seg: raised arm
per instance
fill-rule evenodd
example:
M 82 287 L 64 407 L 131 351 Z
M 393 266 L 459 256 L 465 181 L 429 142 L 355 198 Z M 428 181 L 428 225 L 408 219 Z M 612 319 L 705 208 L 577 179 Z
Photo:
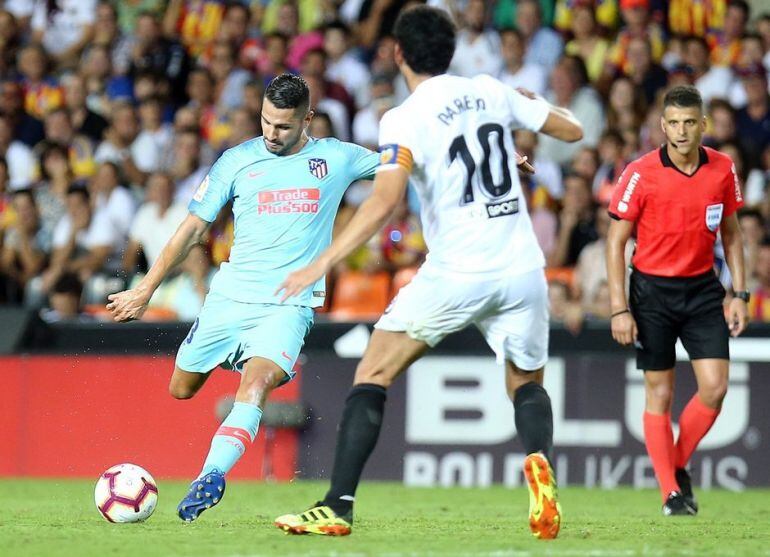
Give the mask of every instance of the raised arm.
M 311 264 L 290 274 L 280 286 L 276 293 L 283 291 L 282 300 L 297 295 L 327 273 L 331 268 L 369 240 L 388 220 L 404 195 L 407 186 L 409 174 L 405 168 L 395 167 L 379 171 L 375 179 L 372 194 L 361 205 L 351 220 L 329 247 Z
M 120 322 L 138 319 L 142 316 L 152 295 L 171 270 L 185 259 L 193 245 L 199 244 L 210 223 L 195 215 L 189 213 L 172 237 L 164 247 L 156 261 L 149 270 L 147 274 L 134 289 L 129 290 L 110 295 L 107 308 L 112 314 L 114 320 Z

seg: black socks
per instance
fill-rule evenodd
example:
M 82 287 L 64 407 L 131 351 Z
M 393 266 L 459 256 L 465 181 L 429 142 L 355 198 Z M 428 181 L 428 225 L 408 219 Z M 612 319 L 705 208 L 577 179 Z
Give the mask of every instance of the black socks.
M 539 383 L 529 382 L 521 386 L 515 391 L 513 404 L 515 413 L 514 417 L 517 432 L 527 454 L 542 452 L 550 462 L 553 442 L 553 421 L 550 397 L 546 391 Z
M 386 389 L 380 385 L 370 384 L 359 384 L 352 388 L 347 398 L 339 427 L 331 480 L 331 486 L 323 502 L 342 517 L 351 513 L 355 492 L 365 464 L 375 447 L 381 427 L 386 397 Z

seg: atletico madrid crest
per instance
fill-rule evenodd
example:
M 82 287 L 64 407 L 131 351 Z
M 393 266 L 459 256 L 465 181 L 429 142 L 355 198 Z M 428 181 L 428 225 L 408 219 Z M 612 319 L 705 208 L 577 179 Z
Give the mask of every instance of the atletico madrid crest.
M 314 175 L 318 180 L 322 179 L 326 176 L 328 172 L 328 168 L 325 159 L 316 158 L 308 159 L 309 169 L 310 173 Z

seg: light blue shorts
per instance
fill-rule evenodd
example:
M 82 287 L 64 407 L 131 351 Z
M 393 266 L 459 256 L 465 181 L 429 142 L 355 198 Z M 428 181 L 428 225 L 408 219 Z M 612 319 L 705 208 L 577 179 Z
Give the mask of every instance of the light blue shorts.
M 313 325 L 313 310 L 305 306 L 245 303 L 232 300 L 218 293 L 210 293 L 206 299 L 200 313 L 178 351 L 176 359 L 176 366 L 187 372 L 208 373 L 218 366 L 241 373 L 243 364 L 252 357 L 261 357 L 272 361 L 285 371 L 290 380 L 294 375 L 293 368 L 303 346 L 305 338 Z

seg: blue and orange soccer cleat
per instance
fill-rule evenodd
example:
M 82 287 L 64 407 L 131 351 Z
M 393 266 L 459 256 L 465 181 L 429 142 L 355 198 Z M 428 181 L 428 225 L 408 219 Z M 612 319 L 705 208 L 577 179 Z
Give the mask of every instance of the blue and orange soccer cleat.
M 545 456 L 541 453 L 532 453 L 526 457 L 524 464 L 524 472 L 528 485 L 530 498 L 529 513 L 529 524 L 534 537 L 541 539 L 552 539 L 557 537 L 561 523 L 561 508 L 557 500 L 557 488 L 552 469 Z
M 215 469 L 196 480 L 191 483 L 188 493 L 178 506 L 177 511 L 179 517 L 186 522 L 193 522 L 204 511 L 214 506 L 220 502 L 224 494 L 226 485 L 224 475 L 221 471 Z

